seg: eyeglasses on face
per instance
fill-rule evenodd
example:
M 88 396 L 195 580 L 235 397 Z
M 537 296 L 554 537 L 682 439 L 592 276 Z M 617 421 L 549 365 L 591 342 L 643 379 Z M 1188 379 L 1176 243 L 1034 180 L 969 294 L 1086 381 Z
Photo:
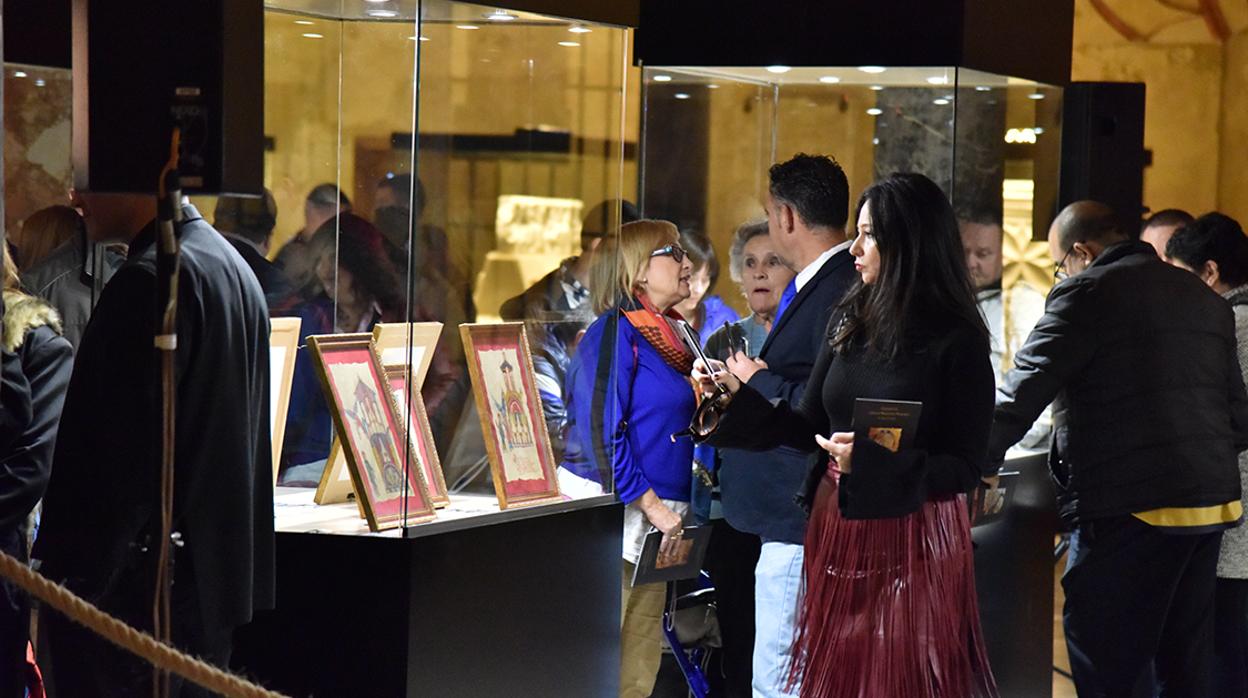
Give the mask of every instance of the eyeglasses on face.
M 688 253 L 679 245 L 674 243 L 667 245 L 652 252 L 650 257 L 654 257 L 670 255 L 676 263 L 681 264 Z
M 1073 247 L 1066 251 L 1061 260 L 1055 265 L 1053 275 L 1055 280 L 1061 281 L 1069 277 L 1069 274 L 1066 270 L 1066 263 L 1071 254 Z

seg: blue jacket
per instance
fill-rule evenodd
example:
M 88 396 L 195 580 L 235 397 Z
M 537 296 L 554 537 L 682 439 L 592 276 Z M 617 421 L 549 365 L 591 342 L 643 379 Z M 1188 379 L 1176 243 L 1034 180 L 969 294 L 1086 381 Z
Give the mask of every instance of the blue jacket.
M 567 447 L 563 467 L 584 478 L 599 481 L 594 445 L 593 399 L 603 341 L 615 342 L 611 373 L 607 382 L 600 439 L 610 460 L 617 495 L 625 503 L 631 503 L 652 488 L 660 498 L 684 502 L 690 499 L 693 447 L 691 439 L 682 438 L 673 443 L 670 436 L 687 428 L 695 408 L 695 395 L 689 379 L 666 364 L 654 347 L 622 316 L 614 323 L 607 322 L 617 311 L 599 316 L 585 333 L 570 364 L 564 393 L 568 412 Z M 618 327 L 614 338 L 606 336 L 609 323 Z
M 766 540 L 802 544 L 805 535 L 806 513 L 795 501 L 795 494 L 803 489 L 807 472 L 807 454 L 789 447 L 780 447 L 769 451 L 756 452 L 725 448 L 720 450 L 722 462 L 719 473 L 724 518 L 737 530 L 756 534 Z M 759 354 L 770 368 L 756 372 L 748 384 L 768 400 L 782 399 L 793 405 L 798 404 L 820 349 L 826 341 L 827 324 L 833 310 L 858 276 L 853 267 L 853 258 L 848 251 L 842 251 L 828 259 L 812 279 L 806 283 L 773 327 Z

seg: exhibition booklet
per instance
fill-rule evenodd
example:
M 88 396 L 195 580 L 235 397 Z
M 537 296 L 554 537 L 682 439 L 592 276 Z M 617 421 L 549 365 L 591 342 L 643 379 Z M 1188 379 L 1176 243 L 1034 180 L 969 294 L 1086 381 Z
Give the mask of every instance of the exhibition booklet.
M 907 448 L 912 445 L 916 434 L 922 406 L 922 402 L 861 398 L 856 398 L 853 416 L 853 430 L 856 438 L 867 438 L 894 452 Z
M 712 531 L 710 526 L 685 527 L 675 554 L 666 559 L 659 559 L 659 552 L 663 534 L 657 530 L 653 530 L 646 535 L 632 582 L 633 586 L 692 578 L 699 575 Z

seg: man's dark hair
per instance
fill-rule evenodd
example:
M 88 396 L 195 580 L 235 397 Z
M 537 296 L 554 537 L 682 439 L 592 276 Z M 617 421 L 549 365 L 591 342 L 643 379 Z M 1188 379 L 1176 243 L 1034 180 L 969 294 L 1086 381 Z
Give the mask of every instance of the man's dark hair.
M 1200 271 L 1209 260 L 1217 264 L 1220 280 L 1234 288 L 1248 282 L 1248 239 L 1237 220 L 1220 213 L 1214 212 L 1203 215 L 1179 230 L 1168 241 L 1165 251 L 1166 258 L 1178 260 L 1191 269 Z
M 245 197 L 224 195 L 218 198 L 214 211 L 214 227 L 224 233 L 229 233 L 242 237 L 259 245 L 265 244 L 271 236 L 276 223 L 277 209 L 275 199 L 269 190 L 265 189 L 261 197 Z
M 847 175 L 837 161 L 830 156 L 799 153 L 786 162 L 774 164 L 769 171 L 769 191 L 774 200 L 790 205 L 808 226 L 844 229 L 848 218 L 849 190 Z
M 1059 236 L 1059 245 L 1063 251 L 1068 251 L 1077 243 L 1096 242 L 1105 245 L 1117 242 L 1126 237 L 1121 229 L 1117 215 L 1110 206 L 1096 201 L 1085 200 L 1071 203 L 1059 213 L 1054 223 Z
M 1141 228 L 1141 231 L 1154 226 L 1178 226 L 1180 227 L 1190 225 L 1195 219 L 1192 215 L 1181 209 L 1172 208 L 1162 210 L 1152 214 L 1145 220 Z
M 640 215 L 638 210 L 632 202 L 622 199 L 609 199 L 599 203 L 589 210 L 583 217 L 581 235 L 582 249 L 587 250 L 594 239 L 607 237 L 619 229 L 622 225 L 640 220 Z M 617 214 L 619 221 L 615 221 Z
M 975 328 L 987 338 L 987 330 L 975 300 L 975 293 L 966 264 L 957 219 L 944 193 L 932 180 L 919 173 L 896 173 L 875 183 L 861 195 L 856 209 L 859 214 L 865 208 L 870 212 L 871 232 L 879 253 L 880 266 L 877 279 L 871 285 L 857 281 L 840 305 L 845 320 L 835 329 L 832 341 L 838 351 L 848 351 L 861 343 L 869 352 L 890 359 L 909 349 L 935 326 L 947 331 L 949 322 L 956 320 Z
M 415 188 L 413 192 L 413 176 L 409 173 L 391 173 L 377 182 L 377 189 L 387 189 L 391 191 L 395 200 L 402 208 L 407 208 L 408 197 L 412 195 L 412 210 L 418 219 L 423 211 L 426 199 L 425 190 L 423 184 L 419 178 L 415 179 Z
M 340 191 L 334 183 L 323 183 L 314 187 L 306 197 L 306 201 L 319 207 L 326 208 L 337 206 L 340 212 L 350 212 L 352 204 L 346 194 Z
M 694 229 L 681 230 L 680 237 L 680 243 L 687 253 L 691 261 L 691 266 L 696 271 L 705 265 L 708 267 L 709 283 L 705 296 L 711 295 L 719 277 L 720 271 L 720 265 L 712 243 L 706 235 Z
M 958 208 L 957 219 L 963 223 L 969 223 L 983 225 L 990 225 L 998 227 L 1003 227 L 1003 216 L 1002 209 L 998 207 L 988 206 L 967 206 L 969 207 Z

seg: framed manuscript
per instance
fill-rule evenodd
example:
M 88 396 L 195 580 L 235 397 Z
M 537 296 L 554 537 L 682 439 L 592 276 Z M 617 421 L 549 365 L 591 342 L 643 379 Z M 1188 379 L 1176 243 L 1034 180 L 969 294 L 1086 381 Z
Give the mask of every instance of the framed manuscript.
M 425 479 L 434 505 L 440 508 L 449 504 L 448 490 L 436 449 L 430 425 L 421 393 L 417 389 L 409 390 L 408 385 L 409 370 L 406 366 L 386 366 L 384 370 L 400 417 L 407 416 L 402 421 L 406 423 L 406 436 L 413 458 L 417 459 Z M 409 399 L 412 407 L 409 413 Z
M 388 381 L 373 348 L 371 334 L 354 334 L 311 336 L 308 340 L 322 383 L 333 420 L 336 435 L 346 459 L 359 503 L 363 508 L 371 530 L 376 531 L 409 523 L 419 523 L 435 518 L 434 506 L 417 459 L 403 449 L 406 439 Z
M 270 345 L 270 408 L 273 482 L 276 486 L 290 399 L 301 324 L 301 319 L 296 317 L 271 318 Z
M 560 500 L 553 452 L 549 442 L 524 323 L 466 324 L 460 326 L 487 453 L 500 509 Z
M 443 327 L 441 322 L 421 322 L 417 323 L 380 323 L 374 326 L 373 333 L 375 347 L 384 368 L 410 366 L 414 381 L 415 390 L 419 391 L 429 370 L 434 352 Z

